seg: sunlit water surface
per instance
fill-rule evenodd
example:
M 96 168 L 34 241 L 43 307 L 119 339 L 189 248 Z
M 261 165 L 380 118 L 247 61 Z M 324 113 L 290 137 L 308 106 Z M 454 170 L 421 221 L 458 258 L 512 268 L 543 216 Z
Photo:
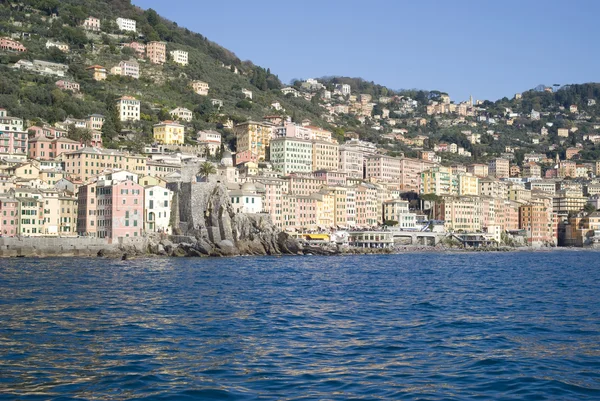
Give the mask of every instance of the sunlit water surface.
M 558 251 L 537 253 L 417 254 L 376 256 L 197 259 L 147 259 L 124 261 L 97 259 L 0 259 L 0 399 L 38 400 L 103 399 L 119 400 L 252 399 L 397 399 L 600 400 L 600 253 Z

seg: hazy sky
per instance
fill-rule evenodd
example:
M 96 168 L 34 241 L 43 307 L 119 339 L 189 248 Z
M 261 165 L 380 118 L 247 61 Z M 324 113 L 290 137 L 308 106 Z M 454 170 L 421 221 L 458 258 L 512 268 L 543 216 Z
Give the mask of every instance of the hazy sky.
M 397 0 L 304 0 L 295 2 L 268 0 L 245 1 L 133 0 L 134 4 L 144 8 L 153 8 L 161 15 L 193 31 L 198 32 L 235 53 L 240 58 L 270 69 L 285 83 L 292 79 L 337 75 L 359 77 L 396 89 L 411 88 L 446 91 L 455 100 L 466 100 L 471 93 L 475 99 L 494 100 L 544 84 L 548 85 L 600 81 L 600 24 L 596 23 L 600 10 L 600 1 L 516 0 L 411 1 Z

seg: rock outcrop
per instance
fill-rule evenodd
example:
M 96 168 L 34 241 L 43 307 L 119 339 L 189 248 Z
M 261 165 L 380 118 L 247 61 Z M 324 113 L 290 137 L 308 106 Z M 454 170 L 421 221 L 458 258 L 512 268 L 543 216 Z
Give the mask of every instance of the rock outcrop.
M 235 213 L 231 204 L 227 189 L 224 184 L 217 182 L 184 182 L 169 184 L 169 188 L 175 192 L 172 209 L 174 232 L 179 235 L 173 235 L 166 239 L 155 238 L 149 245 L 150 253 L 177 256 L 220 256 L 297 254 L 302 252 L 302 248 L 298 241 L 274 226 L 269 216 L 265 214 L 249 214 Z

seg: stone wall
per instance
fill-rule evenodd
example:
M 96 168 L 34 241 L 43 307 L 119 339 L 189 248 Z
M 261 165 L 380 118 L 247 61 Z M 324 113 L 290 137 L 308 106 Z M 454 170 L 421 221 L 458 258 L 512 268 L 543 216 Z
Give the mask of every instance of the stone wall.
M 109 243 L 106 239 L 90 237 L 2 237 L 0 240 L 0 257 L 40 257 L 63 256 L 98 256 L 99 253 L 109 256 L 118 256 L 125 253 L 132 254 L 146 253 L 147 243 L 146 237 L 127 238 L 120 238 L 113 243 Z

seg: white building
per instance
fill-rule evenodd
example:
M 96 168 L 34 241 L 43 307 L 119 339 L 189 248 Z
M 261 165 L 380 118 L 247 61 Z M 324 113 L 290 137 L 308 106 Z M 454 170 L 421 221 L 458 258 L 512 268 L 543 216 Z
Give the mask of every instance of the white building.
M 193 118 L 193 112 L 190 110 L 186 108 L 181 107 L 177 107 L 169 112 L 169 113 L 173 119 L 190 122 Z
M 394 228 L 401 229 L 416 229 L 416 214 L 409 211 L 409 203 L 407 200 L 397 199 L 392 200 L 387 200 L 383 202 L 383 206 L 384 220 L 390 221 L 394 221 L 398 223 Z
M 136 21 L 131 19 L 123 18 L 120 17 L 116 19 L 116 22 L 119 28 L 119 30 L 124 31 L 131 31 L 136 32 Z
M 154 186 L 146 186 L 144 189 L 144 228 L 146 232 L 163 232 L 170 233 L 171 204 L 173 196 L 173 192 L 161 186 L 156 185 Z
M 340 94 L 344 96 L 352 94 L 351 93 L 351 89 L 350 85 L 346 84 L 336 84 L 334 92 L 336 94 Z
M 262 212 L 262 196 L 258 194 L 255 185 L 250 182 L 245 182 L 239 190 L 233 190 L 229 191 L 233 209 L 237 213 L 258 213 Z
M 61 51 L 66 53 L 69 52 L 69 47 L 66 43 L 55 41 L 51 39 L 48 39 L 45 46 L 48 50 L 49 49 L 53 47 L 57 48 Z
M 117 107 L 119 112 L 119 116 L 121 121 L 140 121 L 140 101 L 130 96 L 124 96 L 117 100 Z
M 140 73 L 139 64 L 134 60 L 129 60 L 127 61 L 120 61 L 119 64 L 111 69 L 111 74 L 116 75 L 125 76 L 129 76 L 135 79 L 139 79 Z
M 210 154 L 214 155 L 220 149 L 221 143 L 221 134 L 216 131 L 208 130 L 210 131 L 197 131 L 197 142 L 202 146 L 206 146 Z
M 203 81 L 192 81 L 191 85 L 193 90 L 199 95 L 206 96 L 208 95 L 209 88 L 209 84 Z
M 174 62 L 183 66 L 184 66 L 188 65 L 188 53 L 187 51 L 179 50 L 175 50 L 170 52 L 170 54 Z
M 300 95 L 299 91 L 292 87 L 284 87 L 286 88 L 282 88 L 281 91 L 284 95 L 291 94 L 295 97 L 301 96 Z

